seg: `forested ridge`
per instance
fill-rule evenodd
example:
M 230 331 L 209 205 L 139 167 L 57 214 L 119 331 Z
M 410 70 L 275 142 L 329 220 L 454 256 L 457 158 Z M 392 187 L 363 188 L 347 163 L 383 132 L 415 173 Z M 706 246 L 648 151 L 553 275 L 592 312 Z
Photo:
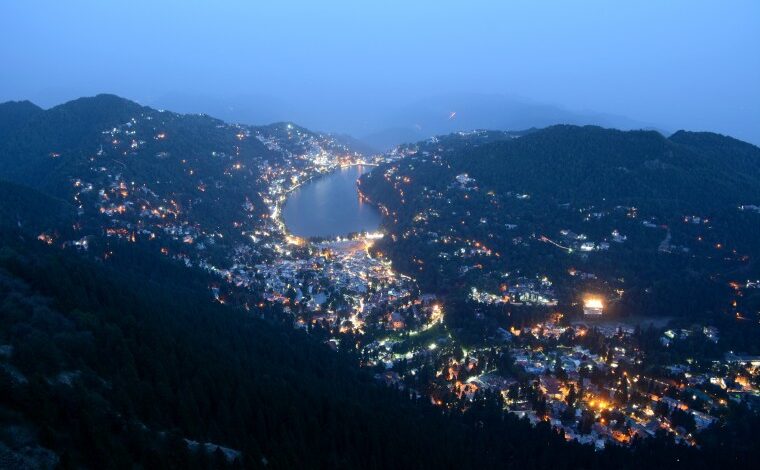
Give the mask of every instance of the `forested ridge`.
M 454 134 L 411 146 L 443 157 L 448 166 L 443 173 L 418 172 L 417 184 L 426 185 L 445 175 L 466 172 L 477 180 L 480 185 L 499 192 L 527 193 L 545 203 L 601 204 L 603 198 L 609 204 L 636 205 L 640 208 L 670 213 L 693 210 L 707 211 L 739 203 L 750 204 L 760 199 L 760 148 L 720 134 L 680 131 L 667 138 L 655 131 L 623 131 L 590 126 L 557 125 L 543 129 L 514 134 L 517 138 L 488 138 L 488 134 L 464 135 Z M 373 176 L 377 181 L 380 171 Z
M 464 260 L 452 255 L 459 239 L 467 250 L 471 242 L 478 241 L 500 256 L 483 257 L 471 263 L 485 271 L 496 268 L 530 275 L 543 274 L 555 281 L 568 277 L 568 270 L 580 269 L 613 283 L 619 280 L 631 313 L 664 316 L 708 316 L 721 310 L 731 282 L 757 278 L 758 270 L 760 218 L 752 208 L 760 203 L 760 148 L 719 134 L 680 131 L 667 138 L 654 131 L 623 131 L 587 126 L 552 126 L 513 138 L 491 139 L 480 134 L 466 135 L 453 134 L 406 147 L 410 157 L 382 166 L 361 179 L 362 194 L 392 214 L 384 220 L 384 227 L 392 236 L 378 243 L 378 250 L 389 255 L 399 269 L 415 276 L 425 289 L 446 291 L 467 280 L 460 271 Z M 567 246 L 576 233 L 596 242 L 594 252 L 569 254 L 546 242 L 544 236 Z M 747 295 L 744 311 L 756 311 L 757 302 Z M 471 178 L 470 187 L 462 188 L 456 178 Z M 622 234 L 615 242 L 612 233 Z M 598 249 L 603 242 L 609 249 Z

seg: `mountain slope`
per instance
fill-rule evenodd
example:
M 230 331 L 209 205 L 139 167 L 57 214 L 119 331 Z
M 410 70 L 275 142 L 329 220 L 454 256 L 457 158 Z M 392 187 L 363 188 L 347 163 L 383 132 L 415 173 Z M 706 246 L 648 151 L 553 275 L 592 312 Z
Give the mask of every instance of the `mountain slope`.
M 596 127 L 555 126 L 507 139 L 484 141 L 481 134 L 444 136 L 399 149 L 408 157 L 382 166 L 362 178 L 361 191 L 388 214 L 383 226 L 391 236 L 378 243 L 378 251 L 389 254 L 397 268 L 414 275 L 428 290 L 461 294 L 471 287 L 496 289 L 512 276 L 550 278 L 562 309 L 576 311 L 583 292 L 604 292 L 612 301 L 613 315 L 693 316 L 717 321 L 717 312 L 735 313 L 745 309 L 731 306 L 730 282 L 745 282 L 758 276 L 760 218 L 753 208 L 760 203 L 760 148 L 716 134 L 678 132 L 669 139 L 654 131 L 621 131 Z M 736 343 L 756 349 L 740 331 Z M 589 273 L 584 280 L 573 274 L 578 271 Z
M 43 110 L 29 101 L 10 101 L 12 102 L 0 103 L 0 136 L 7 138 L 16 132 L 26 124 L 30 120 L 39 114 L 43 112 Z
M 77 211 L 80 236 L 104 235 L 152 243 L 156 252 L 163 250 L 194 263 L 215 260 L 229 268 L 234 247 L 250 242 L 249 234 L 266 222 L 272 202 L 267 192 L 273 181 L 282 178 L 282 167 L 302 171 L 318 156 L 327 162 L 352 152 L 334 138 L 285 123 L 256 127 L 232 125 L 205 115 L 185 115 L 153 109 L 112 95 L 100 95 L 68 102 L 45 111 L 38 110 L 16 130 L 0 136 L 0 179 L 27 186 L 71 203 Z M 0 106 L 0 122 L 14 119 L 16 105 Z
M 447 161 L 455 172 L 468 172 L 478 180 L 497 189 L 527 193 L 547 201 L 562 202 L 593 203 L 603 197 L 621 204 L 634 204 L 642 206 L 659 206 L 672 211 L 689 210 L 703 210 L 730 205 L 747 204 L 760 199 L 760 149 L 729 138 L 713 135 L 687 139 L 684 133 L 677 133 L 670 140 L 653 131 L 619 131 L 594 127 L 554 126 L 522 137 L 447 156 Z
M 52 108 L 48 110 L 34 112 L 31 117 L 19 123 L 18 128 L 0 128 L 0 174 L 6 179 L 22 182 L 34 182 L 36 187 L 50 189 L 57 182 L 51 180 L 54 172 L 59 171 L 71 164 L 72 160 L 84 157 L 84 146 L 97 140 L 102 130 L 124 123 L 143 109 L 137 104 L 112 95 L 99 95 L 92 98 L 82 98 Z M 0 107 L 0 121 L 16 119 L 5 109 Z M 54 165 L 48 165 L 51 158 L 58 159 Z
M 0 219 L 5 225 L 18 227 L 31 234 L 47 231 L 64 230 L 70 229 L 75 220 L 76 211 L 74 206 L 63 200 L 52 198 L 31 188 L 0 180 Z

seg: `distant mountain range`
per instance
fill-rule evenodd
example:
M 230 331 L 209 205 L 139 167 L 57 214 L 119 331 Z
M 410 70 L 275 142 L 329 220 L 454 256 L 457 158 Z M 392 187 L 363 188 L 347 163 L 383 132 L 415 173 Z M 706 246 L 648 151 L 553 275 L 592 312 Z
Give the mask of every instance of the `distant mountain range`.
M 392 103 L 360 103 L 340 104 L 315 102 L 311 109 L 304 109 L 306 105 L 255 95 L 244 95 L 228 98 L 184 94 L 174 94 L 151 98 L 147 103 L 157 107 L 164 107 L 183 112 L 206 113 L 231 122 L 254 124 L 285 120 L 292 120 L 314 129 L 352 136 L 363 143 L 365 150 L 380 152 L 388 150 L 398 144 L 415 142 L 432 136 L 473 129 L 498 129 L 519 130 L 534 127 L 539 128 L 557 124 L 596 125 L 621 129 L 654 129 L 655 125 L 612 114 L 573 111 L 557 106 L 500 94 L 448 93 L 424 98 L 400 105 Z
M 470 94 L 448 94 L 423 99 L 388 113 L 376 124 L 379 130 L 362 136 L 360 139 L 377 148 L 386 149 L 405 142 L 415 142 L 432 136 L 476 129 L 498 129 L 515 131 L 530 128 L 541 128 L 557 124 L 596 125 L 626 130 L 635 129 L 653 128 L 653 125 L 640 122 L 621 116 L 597 113 L 575 112 L 556 106 L 502 95 Z

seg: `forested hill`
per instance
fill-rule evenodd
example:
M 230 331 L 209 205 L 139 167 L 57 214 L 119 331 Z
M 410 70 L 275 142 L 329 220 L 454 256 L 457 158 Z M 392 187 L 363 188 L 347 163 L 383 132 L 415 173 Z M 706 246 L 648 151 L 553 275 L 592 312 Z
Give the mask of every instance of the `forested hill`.
M 243 142 L 236 138 L 239 129 L 204 115 L 183 115 L 151 109 L 113 95 L 99 95 L 94 97 L 77 99 L 46 110 L 19 112 L 20 103 L 7 103 L 0 106 L 0 123 L 9 120 L 16 122 L 14 126 L 0 126 L 0 174 L 4 179 L 31 186 L 52 194 L 68 198 L 72 180 L 90 177 L 90 169 L 94 167 L 119 172 L 126 178 L 133 178 L 138 181 L 161 182 L 175 186 L 177 191 L 187 190 L 192 184 L 186 170 L 179 162 L 184 159 L 187 165 L 198 164 L 197 171 L 213 171 L 225 164 L 221 160 L 212 158 L 212 151 L 232 153 L 238 148 L 245 162 L 254 157 L 266 158 L 272 155 L 258 140 Z
M 44 110 L 28 102 L 6 103 L 0 105 L 0 171 L 4 178 L 46 189 L 52 189 L 59 182 L 51 178 L 58 172 L 70 171 L 79 158 L 85 157 L 87 151 L 96 151 L 91 146 L 100 140 L 101 131 L 123 124 L 146 109 L 133 102 L 111 95 L 99 95 L 91 98 L 82 98 Z M 51 164 L 51 158 L 65 157 Z
M 620 204 L 662 209 L 667 211 L 708 210 L 729 205 L 749 204 L 760 200 L 760 148 L 718 134 L 678 132 L 668 139 L 653 131 L 620 131 L 596 127 L 552 126 L 515 139 L 505 140 L 460 151 L 450 149 L 447 138 L 442 139 L 446 161 L 455 171 L 468 173 L 483 185 L 499 190 L 527 193 L 544 200 L 556 202 L 596 203 L 602 199 Z
M 20 129 L 29 121 L 34 117 L 42 113 L 43 109 L 28 101 L 9 101 L 11 102 L 0 103 L 0 136 L 7 138 Z
M 336 165 L 339 158 L 353 154 L 349 147 L 330 136 L 310 131 L 290 123 L 280 123 L 264 126 L 246 126 L 226 123 L 206 115 L 184 114 L 152 109 L 112 94 L 78 99 L 44 110 L 28 102 L 0 103 L 0 180 L 27 186 L 71 205 L 77 213 L 77 239 L 103 235 L 153 244 L 157 253 L 162 249 L 176 257 L 189 257 L 193 263 L 216 262 L 229 267 L 234 246 L 251 241 L 246 234 L 255 231 L 269 215 L 272 200 L 269 191 L 274 182 L 285 181 L 284 171 L 303 172 L 313 171 L 314 161 Z M 32 213 L 16 213 L 15 218 L 35 217 Z
M 361 178 L 361 192 L 387 214 L 382 226 L 390 236 L 378 243 L 377 250 L 390 256 L 396 267 L 416 277 L 424 288 L 442 293 L 463 292 L 471 288 L 497 290 L 505 277 L 552 279 L 560 307 L 572 312 L 583 292 L 604 292 L 610 300 L 610 315 L 681 316 L 713 322 L 747 312 L 760 315 L 755 296 L 747 295 L 734 302 L 731 285 L 758 278 L 760 246 L 757 241 L 760 223 L 760 148 L 732 138 L 712 133 L 677 132 L 669 138 L 653 131 L 631 131 L 562 125 L 508 136 L 485 132 L 452 134 L 401 147 L 395 152 L 406 157 L 383 165 Z M 750 339 L 740 334 L 726 337 Z M 580 270 L 588 275 L 574 276 Z M 747 348 L 747 340 L 738 345 Z

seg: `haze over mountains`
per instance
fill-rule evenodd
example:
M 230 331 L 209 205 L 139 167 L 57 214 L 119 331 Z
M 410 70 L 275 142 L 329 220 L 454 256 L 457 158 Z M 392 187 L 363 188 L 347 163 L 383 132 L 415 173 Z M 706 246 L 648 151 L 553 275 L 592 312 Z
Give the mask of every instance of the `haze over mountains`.
M 640 122 L 623 116 L 585 111 L 572 111 L 559 106 L 499 94 L 453 93 L 430 96 L 403 104 L 357 103 L 339 113 L 322 113 L 320 108 L 309 109 L 299 104 L 262 95 L 242 95 L 228 98 L 210 95 L 174 93 L 142 100 L 141 104 L 183 113 L 203 113 L 231 123 L 257 125 L 288 121 L 298 123 L 308 128 L 331 133 L 365 154 L 383 152 L 403 143 L 413 143 L 433 136 L 476 129 L 522 130 L 532 128 L 541 128 L 557 124 L 594 125 L 624 130 L 637 129 L 654 129 L 669 135 L 669 130 L 651 123 Z M 3 116 L 9 120 L 1 125 L 13 126 L 22 121 L 25 114 L 34 113 L 42 108 L 28 101 L 22 101 L 13 105 L 19 115 L 15 120 L 8 110 Z
M 523 97 L 581 114 L 608 113 L 639 120 L 631 126 L 718 132 L 759 144 L 760 60 L 754 46 L 760 42 L 758 2 L 734 0 L 718 7 L 708 2 L 640 2 L 611 6 L 608 1 L 592 0 L 581 5 L 552 2 L 402 2 L 391 0 L 347 8 L 345 2 L 294 2 L 290 4 L 230 1 L 223 5 L 167 0 L 160 3 L 136 0 L 128 10 L 104 3 L 81 2 L 80 9 L 57 1 L 32 2 L 6 2 L 0 5 L 2 55 L 6 72 L 0 76 L 0 101 L 28 99 L 45 107 L 95 93 L 115 93 L 148 105 L 181 111 L 205 112 L 223 119 L 258 124 L 289 119 L 315 130 L 346 133 L 360 139 L 398 127 L 397 137 L 371 139 L 381 145 L 418 135 L 408 130 L 420 124 L 423 136 L 458 129 L 443 122 L 453 110 L 463 122 L 468 110 L 457 100 L 439 98 L 466 93 Z M 627 124 L 599 118 L 581 120 L 553 112 L 548 119 L 512 122 L 481 117 L 475 127 L 518 128 L 556 124 L 590 124 L 629 128 Z M 434 97 L 435 122 L 421 121 L 419 101 Z M 201 106 L 163 98 L 167 95 L 207 96 Z M 239 116 L 218 112 L 215 101 L 234 107 Z M 255 109 L 254 116 L 245 116 L 241 108 Z
M 667 129 L 654 123 L 642 122 L 618 115 L 567 109 L 561 106 L 503 94 L 469 93 L 444 93 L 403 100 L 383 101 L 368 99 L 347 103 L 332 103 L 316 98 L 317 103 L 311 107 L 291 100 L 253 94 L 230 97 L 196 94 L 173 93 L 150 98 L 144 103 L 155 107 L 171 109 L 183 112 L 206 113 L 227 121 L 249 124 L 259 124 L 282 121 L 294 121 L 312 129 L 348 135 L 365 145 L 367 150 L 386 151 L 399 144 L 415 142 L 432 136 L 476 129 L 502 129 L 517 130 L 545 127 L 556 124 L 595 125 L 626 130 L 656 128 L 667 134 Z

